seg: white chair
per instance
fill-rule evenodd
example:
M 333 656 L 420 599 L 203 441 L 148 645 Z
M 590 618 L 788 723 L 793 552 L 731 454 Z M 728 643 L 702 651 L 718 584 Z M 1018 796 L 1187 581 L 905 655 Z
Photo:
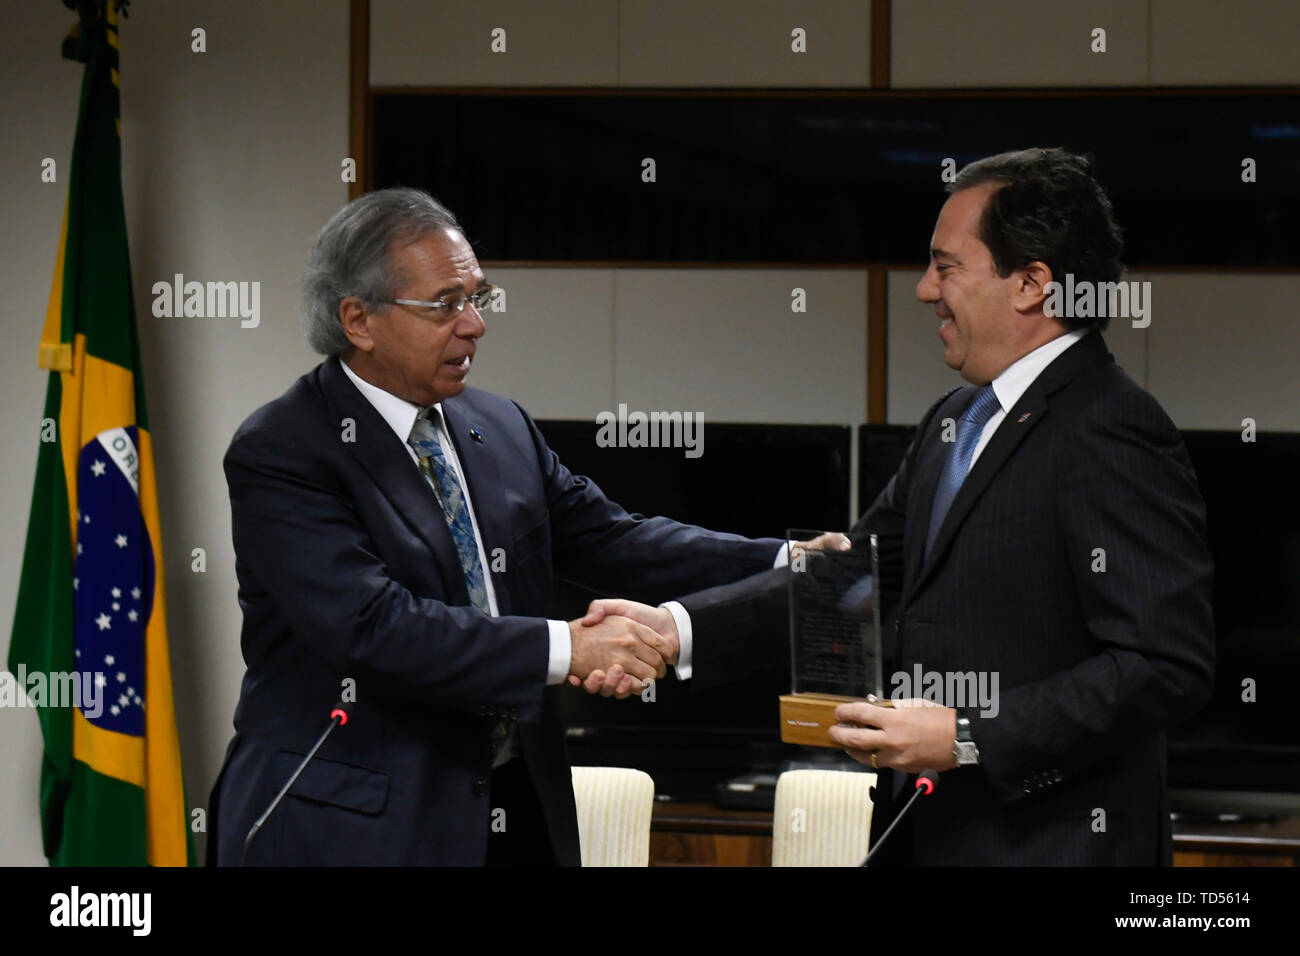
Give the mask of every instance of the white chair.
M 651 819 L 654 802 L 654 786 L 651 776 L 639 770 L 605 767 L 572 767 L 572 776 L 580 839 L 582 866 L 648 866 Z
M 773 823 L 772 866 L 858 866 L 868 852 L 872 809 L 869 788 L 875 784 L 877 775 L 873 773 L 823 770 L 794 770 L 781 774 L 777 782 Z

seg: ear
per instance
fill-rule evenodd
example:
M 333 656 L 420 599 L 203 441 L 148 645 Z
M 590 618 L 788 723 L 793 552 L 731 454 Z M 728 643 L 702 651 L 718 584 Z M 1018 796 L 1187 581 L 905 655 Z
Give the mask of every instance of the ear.
M 339 317 L 345 334 L 355 349 L 369 353 L 375 346 L 370 327 L 371 314 L 357 296 L 347 296 L 342 299 L 339 306 Z
M 1023 315 L 1041 309 L 1050 292 L 1048 285 L 1053 282 L 1052 271 L 1044 262 L 1036 260 L 1013 273 L 1016 281 L 1010 302 L 1013 309 Z

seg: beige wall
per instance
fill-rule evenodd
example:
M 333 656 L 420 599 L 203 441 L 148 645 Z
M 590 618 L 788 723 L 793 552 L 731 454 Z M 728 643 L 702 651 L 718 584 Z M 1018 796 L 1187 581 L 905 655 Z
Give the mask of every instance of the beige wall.
M 6 491 L 0 518 L 0 637 L 7 654 L 31 495 L 47 374 L 38 368 L 36 358 L 65 203 L 67 166 L 75 125 L 68 111 L 79 95 L 80 71 L 75 65 L 58 59 L 59 44 L 72 18 L 60 4 L 30 5 L 24 16 L 10 17 L 6 29 L 0 32 L 0 72 L 9 102 L 24 106 L 8 116 L 4 146 L 0 150 L 0 187 L 7 228 L 0 230 L 0 286 L 5 290 L 3 322 L 8 347 L 0 350 L 0 380 L 6 413 L 0 416 L 0 484 Z M 0 708 L 0 864 L 42 864 L 38 809 L 38 794 L 41 748 L 36 716 L 31 710 Z M 55 158 L 60 179 L 58 184 L 40 183 L 41 160 Z
M 208 0 L 184 4 L 136 5 L 122 27 L 123 184 L 148 402 L 156 452 L 175 696 L 189 805 L 204 806 L 229 736 L 242 665 L 228 502 L 220 460 L 239 421 L 315 363 L 297 331 L 297 289 L 308 238 L 347 197 L 339 166 L 347 151 L 347 0 L 260 3 L 255 0 Z M 13 609 L 37 450 L 37 431 L 47 374 L 36 367 L 36 353 L 62 215 L 81 67 L 58 56 L 61 39 L 76 17 L 57 3 L 29 4 L 0 31 L 0 63 L 10 101 L 23 106 L 11 114 L 0 159 L 7 222 L 23 224 L 0 233 L 8 315 L 4 316 L 12 347 L 1 354 L 6 415 L 0 421 L 6 506 L 0 510 L 0 614 L 7 635 Z M 0 865 L 41 864 L 37 808 L 40 738 L 33 712 L 0 708 Z M 154 318 L 151 285 L 177 272 L 197 280 L 261 281 L 261 325 L 242 329 L 238 319 Z M 59 184 L 39 183 L 39 160 L 48 155 L 59 161 Z M 207 53 L 190 53 L 190 30 L 207 30 Z M 191 550 L 206 550 L 207 572 L 191 572 Z
M 376 86 L 421 86 L 840 87 L 865 86 L 869 81 L 869 4 L 860 0 L 723 0 L 554 0 L 545 4 L 521 0 L 480 0 L 474 4 L 430 3 L 423 0 L 372 0 L 371 79 Z M 494 30 L 503 30 L 505 50 L 493 50 Z M 803 53 L 793 50 L 795 29 L 803 30 Z M 454 56 L 430 56 L 428 50 L 455 47 Z
M 489 279 L 506 291 L 506 309 L 485 315 L 488 331 L 477 351 L 473 382 L 479 387 L 510 394 L 536 417 L 590 419 L 625 402 L 630 410 L 700 411 L 705 421 L 846 424 L 862 420 L 866 406 L 866 321 L 867 279 L 865 270 L 671 269 L 612 269 L 517 268 L 486 270 Z M 795 289 L 802 290 L 806 312 L 792 311 Z
M 1296 56 L 1295 37 L 1300 34 L 1300 5 L 1288 0 L 1076 0 L 1055 3 L 1027 0 L 893 0 L 891 24 L 891 81 L 896 88 L 935 88 L 1295 85 L 1300 82 L 1300 57 Z M 1093 52 L 1093 30 L 1105 30 L 1105 52 Z
M 481 0 L 472 4 L 418 0 L 372 0 L 371 79 L 378 86 L 862 87 L 870 82 L 870 0 L 550 0 Z M 1300 5 L 1288 0 L 1092 0 L 892 0 L 890 80 L 895 88 L 989 88 L 1256 85 L 1300 84 L 1300 62 L 1293 39 L 1300 34 Z M 806 53 L 791 50 L 791 30 L 805 30 Z M 505 29 L 506 52 L 492 52 L 492 30 Z M 1105 29 L 1106 52 L 1093 52 L 1093 29 Z
M 1239 429 L 1243 418 L 1254 418 L 1262 431 L 1300 431 L 1300 396 L 1294 364 L 1300 353 L 1300 329 L 1296 328 L 1294 304 L 1300 296 L 1300 274 L 1227 274 L 1157 272 L 1124 274 L 1125 281 L 1150 282 L 1150 325 L 1135 329 L 1132 320 L 1112 319 L 1104 336 L 1118 364 L 1161 403 L 1179 429 Z M 942 363 L 934 308 L 916 300 L 914 292 L 920 271 L 891 271 L 888 288 L 888 420 L 894 424 L 915 424 L 937 397 L 962 380 Z

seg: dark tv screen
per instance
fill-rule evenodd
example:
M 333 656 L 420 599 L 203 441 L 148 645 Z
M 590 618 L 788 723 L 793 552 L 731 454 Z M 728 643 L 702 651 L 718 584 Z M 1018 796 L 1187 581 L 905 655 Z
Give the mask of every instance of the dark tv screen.
M 1300 266 L 1292 225 L 1299 218 L 1300 98 L 1288 93 L 1142 92 L 1087 91 L 1056 94 L 931 92 L 771 91 L 686 91 L 416 92 L 391 90 L 374 96 L 375 186 L 422 185 L 458 213 L 482 260 L 550 262 L 855 263 L 924 264 L 937 211 L 945 198 L 940 173 L 946 160 L 961 166 L 984 155 L 1033 146 L 1057 146 L 1092 154 L 1125 232 L 1125 262 L 1131 267 Z M 1242 182 L 1242 157 L 1256 159 L 1259 181 Z M 655 183 L 642 181 L 642 161 L 656 161 Z M 474 130 L 472 149 L 446 130 Z
M 1208 534 L 1215 565 L 1214 605 L 1218 652 L 1215 689 L 1210 705 L 1170 733 L 1170 773 L 1172 785 L 1198 788 L 1300 792 L 1300 736 L 1294 727 L 1295 682 L 1300 673 L 1300 502 L 1295 493 L 1295 478 L 1300 469 L 1300 433 L 1258 433 L 1253 442 L 1244 441 L 1239 431 L 1186 431 L 1182 434 L 1206 501 Z

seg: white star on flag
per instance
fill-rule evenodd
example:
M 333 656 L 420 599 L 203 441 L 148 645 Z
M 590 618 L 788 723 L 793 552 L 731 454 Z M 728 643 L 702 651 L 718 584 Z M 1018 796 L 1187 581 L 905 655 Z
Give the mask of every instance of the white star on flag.
M 126 679 L 126 676 L 124 672 L 118 672 L 116 676 L 118 683 L 124 683 Z
M 138 617 L 138 612 L 133 609 L 128 612 L 128 618 L 131 622 L 135 622 Z
M 119 548 L 125 548 L 128 542 L 126 535 L 122 534 L 118 534 L 115 539 L 115 542 Z
M 94 476 L 98 477 L 104 475 L 106 471 L 105 463 L 97 459 L 93 464 L 91 469 Z
M 106 630 L 111 628 L 111 618 L 106 614 L 102 613 L 95 621 L 101 631 Z
M 139 599 L 141 595 L 141 591 L 138 587 L 134 587 L 131 592 L 131 596 L 135 599 Z
M 95 681 L 96 687 L 101 688 L 105 686 L 107 682 L 106 679 L 102 673 L 96 674 Z
M 119 714 L 120 710 L 117 705 L 113 705 L 110 709 L 111 714 L 115 716 Z
M 121 591 L 118 587 L 111 588 L 111 596 L 116 599 L 121 597 Z
M 105 656 L 105 665 L 112 666 L 115 662 L 114 656 L 110 654 Z

